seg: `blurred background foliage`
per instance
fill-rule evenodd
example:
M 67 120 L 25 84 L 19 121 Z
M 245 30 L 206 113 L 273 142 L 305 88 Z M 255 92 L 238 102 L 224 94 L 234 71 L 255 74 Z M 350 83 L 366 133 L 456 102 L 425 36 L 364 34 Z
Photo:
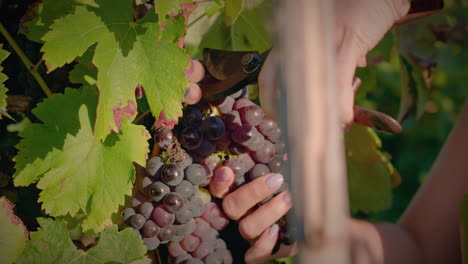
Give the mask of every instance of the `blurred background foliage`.
M 384 150 L 391 156 L 391 161 L 401 176 L 401 184 L 394 189 L 390 208 L 377 213 L 356 213 L 354 217 L 379 221 L 397 221 L 428 174 L 443 144 L 455 122 L 468 93 L 467 77 L 468 73 L 468 1 L 446 0 L 444 10 L 437 14 L 411 23 L 395 27 L 368 56 L 368 67 L 359 69 L 356 74 L 364 81 L 356 96 L 356 103 L 363 106 L 373 108 L 391 115 L 403 122 L 403 133 L 396 135 L 378 134 L 382 141 Z

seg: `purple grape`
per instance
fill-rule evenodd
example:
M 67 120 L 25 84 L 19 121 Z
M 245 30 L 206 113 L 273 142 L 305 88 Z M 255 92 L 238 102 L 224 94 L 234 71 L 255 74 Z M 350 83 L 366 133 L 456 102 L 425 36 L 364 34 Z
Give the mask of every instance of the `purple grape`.
M 223 115 L 225 123 L 227 128 L 231 130 L 234 130 L 242 126 L 242 121 L 239 112 L 235 110 L 231 110 Z
M 159 128 L 155 133 L 155 143 L 160 147 L 164 149 L 166 149 L 168 146 L 172 141 L 174 137 L 174 136 L 171 130 L 167 128 L 163 127 L 161 128 Z
M 198 247 L 200 243 L 200 239 L 197 237 L 191 234 L 187 234 L 183 239 L 180 244 L 181 244 L 182 248 L 188 252 L 192 252 L 194 250 Z
M 160 229 L 160 231 L 157 236 L 161 241 L 161 243 L 166 243 L 170 240 L 175 236 L 175 228 L 171 225 L 164 227 Z
M 251 101 L 247 99 L 242 98 L 242 99 L 237 100 L 234 105 L 233 108 L 234 110 L 238 110 L 247 106 L 255 105 L 256 104 Z
M 202 124 L 200 128 L 205 138 L 209 140 L 216 140 L 222 137 L 225 132 L 225 127 L 224 123 L 222 119 L 216 116 L 211 116 L 205 119 L 204 119 Z
M 194 195 L 197 187 L 190 182 L 186 180 L 183 180 L 181 183 L 174 188 L 174 191 L 179 194 L 183 197 L 187 199 L 192 198 Z M 202 167 L 203 171 L 204 173 L 204 169 Z M 187 178 L 187 175 L 186 176 Z
M 144 219 L 149 219 L 151 215 L 154 208 L 153 204 L 150 202 L 145 202 L 141 204 L 138 211 L 140 211 L 138 212 L 146 218 Z
M 143 238 L 143 241 L 145 245 L 148 249 L 149 250 L 154 250 L 160 245 L 160 241 L 158 237 L 156 236 L 153 237 Z
M 249 125 L 243 125 L 232 132 L 231 136 L 232 140 L 244 146 L 250 145 L 251 144 L 255 141 L 255 137 L 259 134 L 253 126 Z
M 142 215 L 140 214 L 136 214 L 132 216 L 130 220 L 130 225 L 135 228 L 137 229 L 141 229 L 145 223 L 146 222 L 146 218 Z
M 169 241 L 174 242 L 180 242 L 184 237 L 185 236 L 180 236 L 174 235 L 174 237 Z
M 250 171 L 255 165 L 256 164 L 249 154 L 245 153 L 238 156 L 239 159 L 242 160 L 243 163 L 245 168 L 245 171 Z
M 279 154 L 284 154 L 285 152 L 285 144 L 282 142 L 277 142 L 279 143 L 275 143 L 276 153 Z
M 189 222 L 193 217 L 193 213 L 192 212 L 189 208 L 189 206 L 184 206 L 186 207 L 182 207 L 175 215 L 175 217 L 176 223 L 181 224 L 185 224 Z
M 200 102 L 192 106 L 198 109 L 202 114 L 202 116 L 207 116 L 211 114 L 212 112 L 212 110 L 209 104 L 205 101 L 200 101 Z M 206 74 L 205 76 L 207 76 Z
M 203 264 L 203 261 L 199 259 L 195 258 L 191 258 L 191 259 L 186 260 L 180 263 L 183 264 Z
M 225 113 L 232 110 L 232 108 L 235 102 L 235 99 L 231 97 L 226 97 L 223 99 L 218 100 L 212 103 L 218 108 L 219 112 L 224 114 Z
M 222 148 L 226 147 L 232 142 L 231 137 L 231 135 L 229 131 L 225 131 L 224 135 L 219 139 L 215 142 L 216 146 L 220 148 Z
M 235 176 L 234 181 L 233 183 L 234 187 L 238 187 L 242 185 L 246 182 L 244 175 L 240 175 L 242 176 Z
M 183 153 L 184 157 L 180 161 L 176 162 L 176 166 L 177 164 L 181 169 L 185 169 L 190 165 L 192 164 L 193 160 L 191 156 L 187 153 Z
M 191 106 L 189 106 L 184 109 L 182 118 L 181 122 L 184 126 L 189 127 L 195 127 L 195 128 L 201 125 L 203 116 L 202 115 L 201 111 L 195 107 Z
M 183 180 L 184 176 L 183 170 L 180 167 L 173 163 L 168 163 L 170 164 L 165 164 L 161 169 L 161 180 L 165 183 L 170 186 L 175 186 L 177 185 Z
M 199 131 L 196 128 L 188 127 L 181 132 L 180 139 L 181 145 L 185 148 L 191 150 L 197 149 L 202 143 L 202 136 Z
M 173 192 L 172 192 L 168 194 L 163 198 L 162 203 L 170 212 L 175 213 L 179 211 L 182 207 L 184 203 L 184 199 L 180 194 Z
M 210 155 L 203 160 L 203 164 L 210 168 L 212 170 L 213 170 L 218 167 L 221 163 L 221 158 L 217 155 Z
M 259 124 L 257 128 L 259 132 L 263 134 L 267 139 L 275 143 L 279 142 L 281 137 L 281 129 L 276 121 L 273 120 L 269 118 L 265 117 L 261 123 Z
M 156 177 L 157 175 L 157 173 L 164 163 L 164 161 L 159 157 L 154 157 L 147 160 L 146 169 L 148 173 L 151 177 Z
M 235 177 L 243 176 L 245 173 L 245 167 L 242 161 L 238 158 L 230 158 L 224 162 L 224 165 L 227 166 L 233 170 Z
M 194 152 L 203 157 L 207 156 L 211 154 L 216 151 L 216 144 L 208 140 L 204 139 L 203 138 L 201 145 L 192 152 Z
M 226 249 L 227 247 L 226 243 L 223 239 L 219 238 L 215 241 L 214 248 L 215 246 L 215 251 L 217 251 L 219 249 Z
M 175 229 L 175 235 L 178 236 L 183 236 L 189 233 L 189 225 L 188 223 L 186 224 L 173 225 Z
M 256 151 L 262 149 L 266 140 L 265 141 L 264 136 L 257 132 L 252 143 L 245 147 L 251 151 Z
M 149 238 L 149 237 L 153 237 L 157 235 L 160 231 L 160 227 L 153 221 L 152 220 L 148 220 L 143 226 L 142 230 L 144 235 Z
M 190 210 L 192 213 L 193 217 L 198 217 L 202 215 L 204 207 L 203 206 L 203 201 L 198 197 L 194 197 L 190 202 Z
M 170 192 L 170 190 L 168 186 L 161 182 L 156 182 L 154 183 L 148 187 L 148 193 L 151 199 L 156 202 L 160 201 L 164 196 Z
M 173 257 L 176 257 L 183 254 L 187 253 L 181 246 L 178 242 L 182 240 L 183 238 L 184 237 L 180 237 L 174 236 L 172 240 L 171 238 L 171 244 L 170 242 L 167 246 L 169 254 Z M 173 241 L 176 240 L 177 240 L 177 242 Z
M 260 164 L 256 164 L 249 172 L 250 180 L 252 181 L 259 177 L 260 177 L 269 173 L 270 173 L 270 171 L 268 167 L 264 164 L 258 163 Z
M 190 182 L 195 185 L 199 185 L 200 184 L 205 180 L 206 176 L 206 171 L 204 167 L 202 165 L 198 164 L 192 164 L 185 169 L 185 178 Z
M 257 126 L 258 125 L 262 122 L 264 117 L 264 113 L 261 107 L 257 105 L 252 105 L 241 108 L 238 110 L 243 124 L 248 124 L 253 126 Z
M 256 161 L 260 163 L 267 163 L 271 161 L 275 157 L 276 151 L 274 144 L 267 140 L 265 140 L 262 148 L 252 153 L 252 158 Z
M 124 210 L 123 217 L 123 221 L 128 224 L 130 223 L 130 221 L 131 217 L 136 214 L 135 210 L 132 208 L 127 208 Z
M 189 254 L 188 253 L 181 255 L 177 256 L 174 260 L 174 264 L 181 264 L 185 261 L 190 259 L 193 257 Z
M 151 218 L 157 225 L 161 227 L 165 227 L 173 224 L 175 219 L 175 215 L 171 213 L 166 210 L 161 206 L 158 206 L 153 210 Z
M 248 150 L 243 146 L 235 142 L 232 142 L 229 146 L 228 148 L 230 152 L 238 155 L 243 154 L 248 152 Z
M 275 155 L 275 157 L 269 162 L 268 162 L 267 166 L 269 167 L 270 171 L 274 173 L 278 173 L 282 172 L 283 168 L 283 160 L 281 156 L 279 155 Z

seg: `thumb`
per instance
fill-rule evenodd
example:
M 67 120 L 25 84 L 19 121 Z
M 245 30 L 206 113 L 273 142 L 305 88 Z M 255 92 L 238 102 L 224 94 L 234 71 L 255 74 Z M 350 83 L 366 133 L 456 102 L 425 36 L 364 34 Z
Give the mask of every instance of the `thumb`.
M 221 166 L 214 171 L 214 176 L 211 182 L 209 187 L 211 195 L 212 195 L 218 198 L 222 198 L 229 193 L 230 187 L 232 184 L 234 180 L 234 173 L 231 168 L 230 168 L 226 166 Z

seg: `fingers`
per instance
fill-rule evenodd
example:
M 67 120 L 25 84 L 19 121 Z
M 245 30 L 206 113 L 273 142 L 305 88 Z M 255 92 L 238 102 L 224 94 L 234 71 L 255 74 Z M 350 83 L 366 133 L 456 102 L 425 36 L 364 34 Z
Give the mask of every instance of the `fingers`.
M 290 246 L 281 245 L 279 250 L 275 255 L 271 255 L 273 249 L 278 239 L 279 229 L 278 225 L 275 224 L 263 232 L 259 239 L 253 243 L 253 244 L 249 249 L 244 256 L 246 263 L 250 264 L 259 263 L 263 263 L 269 260 L 274 259 L 285 257 L 288 257 L 296 255 L 298 251 L 298 247 L 297 242 Z
M 284 181 L 283 175 L 279 174 L 268 174 L 263 176 L 256 179 L 248 184 L 242 186 L 234 192 L 226 196 L 223 201 L 223 207 L 224 211 L 228 217 L 234 220 L 237 220 L 243 216 L 248 210 L 280 188 Z
M 275 224 L 263 232 L 259 238 L 249 249 L 244 256 L 246 263 L 261 263 L 269 259 L 271 256 L 272 251 L 275 245 L 278 238 L 279 226 Z
M 257 237 L 266 229 L 273 224 L 278 220 L 284 215 L 285 215 L 292 206 L 290 192 L 284 191 L 272 199 L 266 204 L 260 207 L 251 214 L 244 218 L 239 224 L 239 230 L 242 236 L 243 237 L 248 240 L 253 239 Z
M 212 195 L 218 198 L 224 198 L 224 197 L 229 191 L 232 184 L 234 180 L 234 175 L 233 170 L 226 166 L 221 166 L 214 171 L 214 175 L 209 187 L 211 195 Z

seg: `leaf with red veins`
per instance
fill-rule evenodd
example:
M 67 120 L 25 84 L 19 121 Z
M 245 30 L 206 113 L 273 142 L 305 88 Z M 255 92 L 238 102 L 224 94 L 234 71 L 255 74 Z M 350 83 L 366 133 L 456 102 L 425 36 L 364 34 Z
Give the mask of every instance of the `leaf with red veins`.
M 161 127 L 165 127 L 171 129 L 175 128 L 173 127 L 179 122 L 176 120 L 166 120 L 166 115 L 165 117 L 164 111 L 161 111 L 159 116 L 158 118 L 155 122 L 153 126 L 156 130 L 157 129 Z
M 126 117 L 131 120 L 136 113 L 137 109 L 136 105 L 132 100 L 128 100 L 128 105 L 122 108 L 121 108 L 114 106 L 113 113 L 114 120 L 117 128 L 116 133 L 119 133 L 122 121 L 123 121 L 124 117 Z M 121 102 L 120 105 L 122 104 Z
M 11 202 L 4 197 L 0 197 L 0 263 L 11 263 L 15 262 L 25 247 L 28 239 L 29 233 L 27 229 L 24 225 L 22 221 L 15 215 L 13 210 L 15 206 Z

